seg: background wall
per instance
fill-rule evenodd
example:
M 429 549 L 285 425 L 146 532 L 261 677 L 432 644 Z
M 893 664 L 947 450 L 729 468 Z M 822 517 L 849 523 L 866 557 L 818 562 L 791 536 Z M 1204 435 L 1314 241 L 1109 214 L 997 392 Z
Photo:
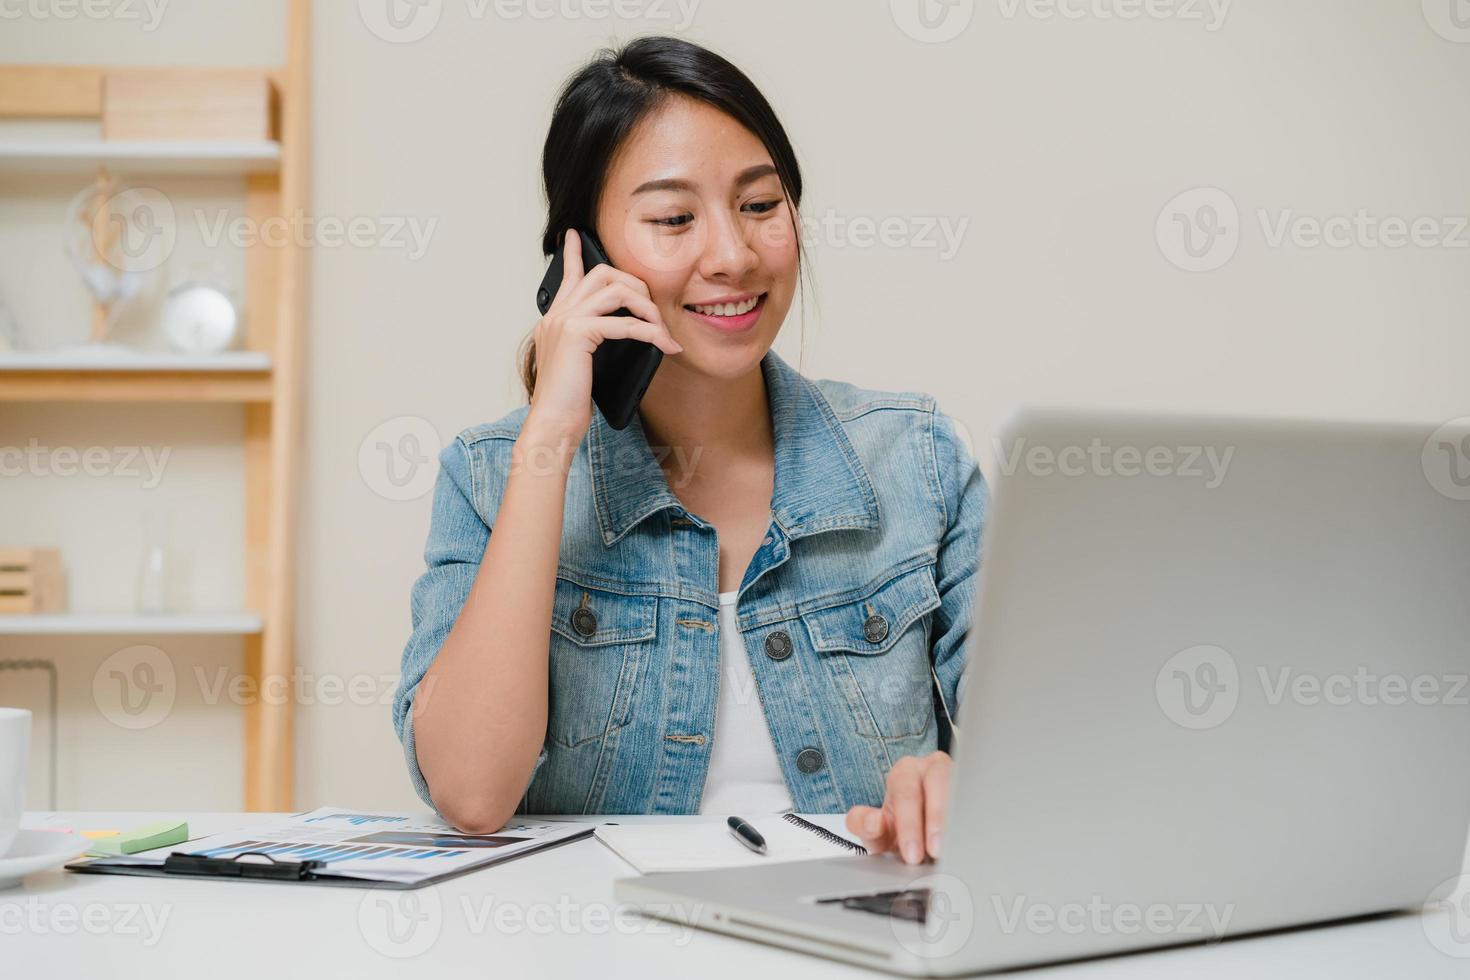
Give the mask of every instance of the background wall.
M 790 131 L 803 167 L 816 294 L 790 316 L 779 349 L 809 373 L 876 387 L 926 389 L 967 426 L 986 467 L 994 457 L 987 433 L 1020 401 L 1442 421 L 1469 413 L 1470 211 L 1470 33 L 1449 17 L 1454 0 L 1154 0 L 958 0 L 945 6 L 918 0 L 789 3 L 782 0 L 434 0 L 319 3 L 315 47 L 315 214 L 370 227 L 372 245 L 313 247 L 299 657 L 305 679 L 297 726 L 298 804 L 412 805 L 387 707 L 408 625 L 408 587 L 421 568 L 436 444 L 520 404 L 512 352 L 533 321 L 532 290 L 541 273 L 539 151 L 557 84 L 598 46 L 649 31 L 680 33 L 727 54 L 762 86 Z M 43 645 L 65 668 L 62 806 L 238 807 L 238 712 L 191 698 L 147 735 L 120 732 L 90 710 L 86 689 L 97 662 L 120 641 Z M 187 420 L 143 408 L 114 411 L 0 408 L 0 445 L 147 442 L 176 449 L 154 498 L 183 514 L 201 603 L 239 602 L 238 413 L 214 408 Z M 118 17 L 64 21 L 23 13 L 0 21 L 0 60 L 29 62 L 278 63 L 283 56 L 281 3 L 171 0 L 154 28 Z M 0 483 L 0 539 L 45 521 L 67 548 L 87 549 L 101 566 L 83 593 L 126 606 L 136 563 L 125 536 L 137 509 L 117 480 L 65 487 L 54 477 L 21 476 Z M 39 260 L 24 233 L 54 224 L 32 189 L 0 186 L 0 285 L 37 343 L 73 340 L 86 308 L 65 264 Z M 238 644 L 194 641 L 169 647 L 176 661 L 237 669 Z M 15 655 L 18 641 L 0 639 L 0 657 Z

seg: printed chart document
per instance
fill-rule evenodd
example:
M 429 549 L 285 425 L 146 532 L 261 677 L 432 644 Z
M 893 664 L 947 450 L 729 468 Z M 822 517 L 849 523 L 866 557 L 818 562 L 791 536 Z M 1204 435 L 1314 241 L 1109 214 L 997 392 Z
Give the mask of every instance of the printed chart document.
M 594 824 L 514 818 L 500 831 L 490 834 L 465 834 L 436 819 L 388 814 L 364 813 L 328 807 L 284 818 L 276 817 L 238 829 L 132 855 L 69 864 L 71 870 L 122 873 L 161 873 L 164 860 L 174 852 L 227 860 L 246 853 L 245 861 L 266 861 L 263 855 L 280 862 L 322 861 L 324 865 L 315 872 L 316 879 L 355 879 L 368 883 L 396 883 L 409 888 L 591 834 Z

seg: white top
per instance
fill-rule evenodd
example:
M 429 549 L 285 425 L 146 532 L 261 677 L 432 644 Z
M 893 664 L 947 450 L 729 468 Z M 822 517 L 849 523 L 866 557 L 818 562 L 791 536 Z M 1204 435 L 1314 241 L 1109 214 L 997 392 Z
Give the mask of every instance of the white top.
M 720 673 L 715 734 L 700 812 L 723 816 L 779 812 L 793 807 L 768 727 L 753 672 L 735 620 L 736 592 L 719 593 L 719 631 Z

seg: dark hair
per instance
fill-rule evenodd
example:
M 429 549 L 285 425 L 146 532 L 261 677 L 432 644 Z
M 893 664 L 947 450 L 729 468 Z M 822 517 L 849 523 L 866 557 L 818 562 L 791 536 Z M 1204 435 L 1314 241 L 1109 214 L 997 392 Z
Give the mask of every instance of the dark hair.
M 606 175 L 614 155 L 638 122 L 675 93 L 700 100 L 736 119 L 762 142 L 770 156 L 794 213 L 800 205 L 802 182 L 795 154 L 783 127 L 765 97 L 745 74 L 722 56 L 691 42 L 671 36 L 644 36 L 617 48 L 604 49 L 567 81 L 556 103 L 543 151 L 543 178 L 548 210 L 542 243 L 543 254 L 550 257 L 560 246 L 561 234 L 568 228 L 593 230 Z M 529 398 L 536 382 L 534 333 L 524 342 L 520 373 Z M 800 235 L 796 245 L 800 265 Z

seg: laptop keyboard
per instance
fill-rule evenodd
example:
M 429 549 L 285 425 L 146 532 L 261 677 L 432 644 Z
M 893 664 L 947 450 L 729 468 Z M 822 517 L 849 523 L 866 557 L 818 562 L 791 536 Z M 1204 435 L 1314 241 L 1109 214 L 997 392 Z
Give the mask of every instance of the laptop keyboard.
M 839 904 L 845 908 L 921 923 L 925 922 L 929 906 L 930 888 L 918 888 L 821 899 L 817 899 L 817 904 Z

